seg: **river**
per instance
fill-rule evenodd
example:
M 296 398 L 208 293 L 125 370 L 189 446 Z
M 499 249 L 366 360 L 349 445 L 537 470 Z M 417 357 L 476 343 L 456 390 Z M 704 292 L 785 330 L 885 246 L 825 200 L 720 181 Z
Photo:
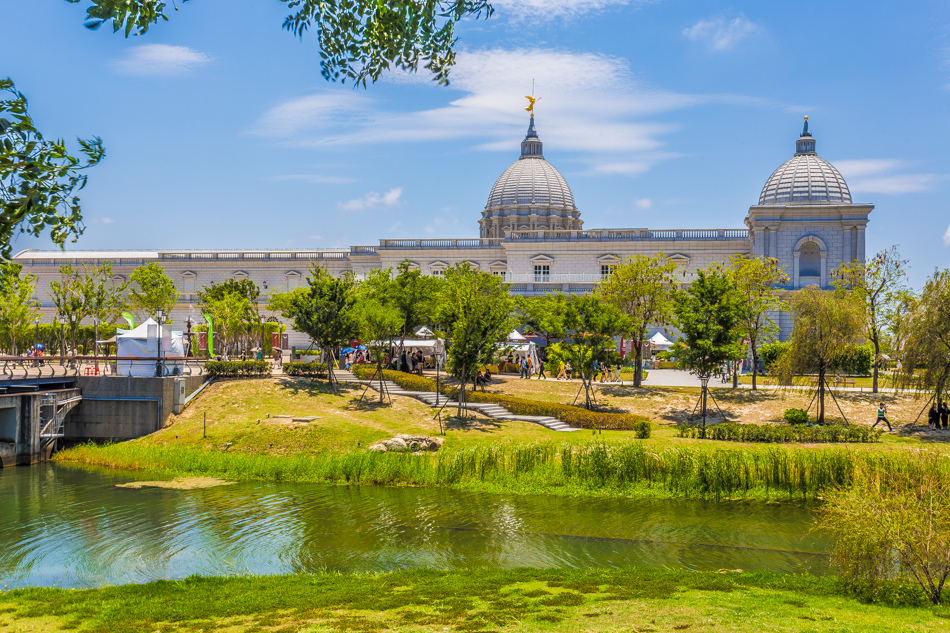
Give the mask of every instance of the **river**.
M 661 568 L 828 573 L 828 541 L 810 533 L 812 510 L 796 505 L 673 499 L 593 499 L 485 494 L 434 488 L 355 487 L 281 483 L 243 483 L 199 490 L 127 489 L 115 486 L 142 476 L 118 471 L 92 471 L 54 464 L 0 470 L 0 587 L 35 586 L 86 587 L 202 575 L 271 574 L 325 571 L 353 572 L 384 571 L 418 567 L 449 569 L 480 567 L 590 568 L 635 566 Z

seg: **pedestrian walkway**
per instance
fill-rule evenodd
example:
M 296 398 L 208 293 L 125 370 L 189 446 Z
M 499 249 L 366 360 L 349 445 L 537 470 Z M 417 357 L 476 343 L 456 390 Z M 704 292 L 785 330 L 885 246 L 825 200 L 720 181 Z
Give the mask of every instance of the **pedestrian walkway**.
M 569 432 L 582 430 L 570 426 L 554 417 L 548 416 L 535 416 L 515 415 L 500 405 L 493 403 L 476 403 L 468 402 L 461 405 L 464 409 L 474 411 L 493 419 L 500 419 L 515 420 L 535 423 L 556 432 Z M 420 392 L 406 390 L 391 381 L 383 381 L 383 390 L 390 395 L 405 396 L 414 398 L 423 402 L 431 407 L 457 408 L 459 403 L 435 392 Z M 354 383 L 368 386 L 379 392 L 380 380 L 368 381 L 359 379 L 349 371 L 343 370 L 334 370 L 334 376 L 342 382 Z

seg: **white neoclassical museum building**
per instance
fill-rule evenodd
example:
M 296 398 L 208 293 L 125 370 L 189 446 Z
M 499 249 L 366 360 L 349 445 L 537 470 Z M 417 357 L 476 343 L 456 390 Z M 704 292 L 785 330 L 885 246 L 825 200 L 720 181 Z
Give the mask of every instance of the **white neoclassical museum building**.
M 198 288 L 230 278 L 253 280 L 262 290 L 261 304 L 269 293 L 285 291 L 304 283 L 311 262 L 338 274 L 348 270 L 358 275 L 372 269 L 397 266 L 406 259 L 425 273 L 439 274 L 454 263 L 467 262 L 478 269 L 504 276 L 513 294 L 534 295 L 555 291 L 581 293 L 591 290 L 615 265 L 630 255 L 664 252 L 679 263 L 687 280 L 693 271 L 736 254 L 779 258 L 790 279 L 788 290 L 812 284 L 828 285 L 831 272 L 844 261 L 865 260 L 865 228 L 874 205 L 853 203 L 846 183 L 834 166 L 819 157 L 806 120 L 792 157 L 773 172 L 744 219 L 745 228 L 671 229 L 585 229 L 570 188 L 558 170 L 546 160 L 532 116 L 518 159 L 497 179 L 479 219 L 480 237 L 468 239 L 381 239 L 378 245 L 322 250 L 22 251 L 14 259 L 38 278 L 37 298 L 42 302 L 45 323 L 55 318 L 48 282 L 59 278 L 58 266 L 68 262 L 112 262 L 116 275 L 126 279 L 135 267 L 156 260 L 178 284 L 182 295 L 172 318 L 180 323 L 190 312 Z M 791 328 L 787 315 L 778 316 L 784 336 Z M 291 344 L 304 345 L 308 342 L 291 333 Z

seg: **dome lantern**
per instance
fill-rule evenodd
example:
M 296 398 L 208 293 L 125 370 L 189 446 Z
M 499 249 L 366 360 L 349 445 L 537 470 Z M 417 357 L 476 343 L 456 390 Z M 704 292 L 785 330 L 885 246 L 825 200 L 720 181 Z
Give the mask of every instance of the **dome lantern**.
M 812 154 L 816 154 L 815 146 L 816 146 L 815 140 L 810 133 L 808 129 L 808 117 L 804 116 L 804 126 L 802 134 L 796 142 L 796 154 L 804 154 L 808 153 Z

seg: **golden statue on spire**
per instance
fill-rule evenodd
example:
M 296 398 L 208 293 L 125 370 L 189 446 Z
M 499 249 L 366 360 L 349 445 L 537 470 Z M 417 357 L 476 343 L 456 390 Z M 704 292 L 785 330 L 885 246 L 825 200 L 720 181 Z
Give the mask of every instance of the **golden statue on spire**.
M 526 94 L 525 98 L 529 100 L 529 105 L 524 110 L 531 112 L 531 116 L 533 117 L 533 112 L 536 101 L 540 100 L 542 97 L 527 96 Z

